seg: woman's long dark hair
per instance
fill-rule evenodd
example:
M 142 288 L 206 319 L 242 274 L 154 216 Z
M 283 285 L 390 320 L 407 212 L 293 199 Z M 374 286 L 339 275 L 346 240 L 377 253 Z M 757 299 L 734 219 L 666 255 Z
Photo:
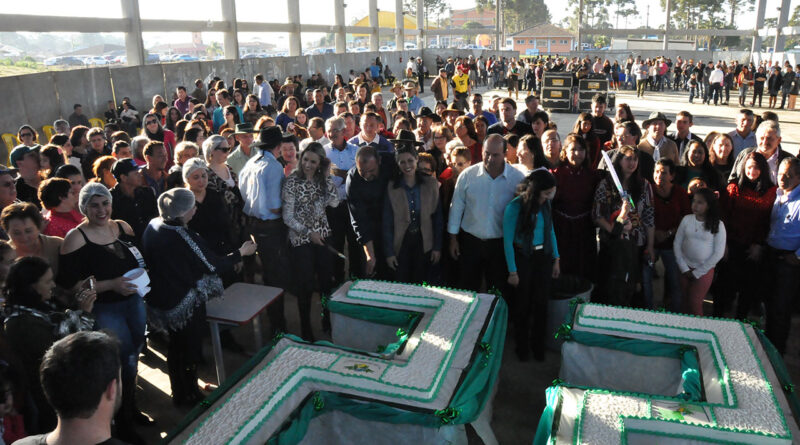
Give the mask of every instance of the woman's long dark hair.
M 712 189 L 706 188 L 701 188 L 694 191 L 693 196 L 700 196 L 706 200 L 707 208 L 704 224 L 704 228 L 713 234 L 719 233 L 719 225 L 721 218 L 721 211 L 717 195 Z
M 694 146 L 698 146 L 704 151 L 704 161 L 699 167 L 702 173 L 702 177 L 710 188 L 716 191 L 720 191 L 724 186 L 724 182 L 721 177 L 721 176 L 711 163 L 710 160 L 709 151 L 705 143 L 698 141 L 690 141 L 687 145 L 681 158 L 681 166 L 684 167 L 689 168 L 689 154 Z
M 586 112 L 581 112 L 572 128 L 572 133 L 577 133 L 575 134 L 583 135 L 582 128 L 582 123 L 585 121 L 592 122 L 592 117 L 590 113 Z M 586 134 L 592 134 L 592 129 Z
M 533 167 L 534 169 L 542 167 L 549 168 L 550 166 L 548 161 L 544 154 L 541 139 L 532 134 L 528 134 L 520 138 L 519 142 L 524 143 L 527 150 L 530 151 L 533 157 Z
M 629 105 L 626 103 L 617 104 L 617 107 L 622 108 L 625 110 L 627 118 L 620 120 L 615 119 L 616 123 L 624 122 L 629 121 L 635 121 L 634 116 L 631 110 Z
M 556 178 L 546 169 L 543 168 L 535 170 L 529 175 L 517 186 L 516 193 L 521 198 L 520 211 L 516 230 L 520 233 L 532 233 L 534 229 L 532 215 L 536 215 L 540 209 L 540 205 L 538 200 L 542 192 L 556 186 Z
M 637 164 L 637 169 L 634 171 L 629 179 L 627 191 L 634 201 L 634 202 L 638 202 L 644 189 L 644 181 L 641 175 L 641 171 L 640 160 Z M 624 182 L 624 175 L 621 164 L 623 158 L 631 154 L 635 155 L 639 160 L 639 153 L 635 147 L 627 145 L 618 149 L 612 159 L 612 164 L 621 182 Z M 612 180 L 609 174 L 607 179 L 610 183 Z M 616 186 L 612 184 L 611 189 L 616 190 Z
M 749 153 L 748 153 L 741 163 L 738 174 L 738 185 L 740 189 L 746 187 L 753 189 L 760 195 L 764 195 L 774 185 L 771 179 L 769 167 L 765 157 L 760 153 L 754 151 Z M 749 159 L 754 160 L 761 173 L 755 182 L 750 180 L 745 173 L 746 165 Z
M 32 256 L 18 258 L 10 267 L 3 291 L 6 299 L 5 306 L 24 306 L 41 310 L 49 310 L 50 308 L 42 301 L 42 297 L 38 292 L 33 289 L 33 285 L 51 268 L 47 261 L 41 258 Z
M 142 121 L 142 123 L 144 130 L 144 134 L 147 138 L 151 140 L 164 141 L 164 129 L 161 124 L 161 116 L 155 113 L 147 113 Z M 158 129 L 156 133 L 151 133 L 147 128 L 146 122 L 148 118 L 153 118 L 157 120 Z
M 51 144 L 46 144 L 40 151 L 40 156 L 46 157 L 50 164 L 50 168 L 47 177 L 50 178 L 54 177 L 56 170 L 61 166 L 65 164 L 64 156 L 60 151 L 59 145 Z
M 179 110 L 174 106 L 170 106 L 167 110 L 165 121 L 165 128 L 171 131 L 176 132 L 176 123 L 182 119 L 182 115 Z M 177 121 L 172 119 L 172 114 L 173 110 L 178 112 L 178 117 Z
M 565 164 L 569 163 L 567 159 L 566 148 L 570 144 L 576 145 L 585 152 L 584 160 L 579 167 L 588 169 L 590 166 L 590 154 L 588 151 L 586 140 L 578 134 L 573 133 L 569 133 L 565 138 L 562 144 L 562 149 L 560 153 L 560 161 Z

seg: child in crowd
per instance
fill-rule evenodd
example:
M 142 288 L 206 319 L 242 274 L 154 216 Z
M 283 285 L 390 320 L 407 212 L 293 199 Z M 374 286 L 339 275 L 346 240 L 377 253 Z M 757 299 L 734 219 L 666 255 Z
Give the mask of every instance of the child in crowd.
M 684 216 L 677 230 L 673 246 L 677 263 L 682 274 L 681 279 L 681 286 L 684 297 L 684 312 L 699 316 L 703 316 L 703 302 L 713 280 L 715 266 L 723 257 L 726 244 L 726 234 L 716 193 L 709 188 L 701 188 L 694 191 L 691 207 L 692 214 Z
M 687 192 L 691 198 L 696 190 L 703 188 L 708 188 L 708 186 L 704 179 L 700 177 L 696 177 L 691 180 L 688 184 L 687 188 Z
M 693 100 L 696 95 L 698 86 L 698 83 L 697 78 L 695 73 L 691 73 L 688 83 L 689 87 L 690 94 L 689 97 L 689 103 L 693 103 Z

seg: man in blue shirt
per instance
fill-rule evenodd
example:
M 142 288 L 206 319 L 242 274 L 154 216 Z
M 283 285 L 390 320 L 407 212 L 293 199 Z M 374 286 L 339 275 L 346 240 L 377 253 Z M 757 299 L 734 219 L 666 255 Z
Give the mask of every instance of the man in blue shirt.
M 785 353 L 791 325 L 791 316 L 794 311 L 793 301 L 800 288 L 800 186 L 800 158 L 788 157 L 781 161 L 778 172 L 778 189 L 776 199 L 772 209 L 769 234 L 767 238 L 769 273 L 765 283 L 768 287 L 766 302 L 766 334 L 781 354 Z
M 333 105 L 325 102 L 323 93 L 321 89 L 314 89 L 313 96 L 314 104 L 306 109 L 306 113 L 309 119 L 309 120 L 315 117 L 319 117 L 325 120 L 327 120 L 334 116 Z
M 258 253 L 262 266 L 262 278 L 265 285 L 285 288 L 290 283 L 288 257 L 287 231 L 281 217 L 281 209 L 282 205 L 281 192 L 284 175 L 283 167 L 279 161 L 282 134 L 278 126 L 261 129 L 258 139 L 250 146 L 262 152 L 247 161 L 239 176 L 239 185 L 244 203 L 243 211 L 248 217 L 248 231 L 258 244 Z M 272 334 L 281 331 L 285 332 L 286 324 L 284 316 L 283 301 L 279 297 L 268 309 Z

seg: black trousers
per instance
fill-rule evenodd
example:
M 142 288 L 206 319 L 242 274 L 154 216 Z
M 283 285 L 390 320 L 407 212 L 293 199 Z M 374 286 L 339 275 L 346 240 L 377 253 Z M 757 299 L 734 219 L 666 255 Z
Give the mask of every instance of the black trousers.
M 349 272 L 349 276 L 355 276 L 357 271 L 363 270 L 363 256 L 362 249 L 358 243 L 351 223 L 350 216 L 346 201 L 342 201 L 336 208 L 326 207 L 326 213 L 331 230 L 331 235 L 326 241 L 338 251 L 344 253 L 345 242 L 346 243 L 348 252 Z M 345 274 L 345 260 L 335 256 L 333 260 L 333 273 L 335 285 L 342 283 L 347 278 Z
M 516 249 L 515 257 L 519 278 L 519 284 L 516 292 L 513 315 L 516 344 L 518 351 L 526 351 L 530 347 L 538 357 L 544 354 L 545 339 L 548 334 L 546 331 L 548 304 L 550 298 L 552 279 L 553 258 L 542 250 L 534 251 L 529 257 Z
M 291 247 L 289 252 L 293 270 L 294 279 L 290 288 L 293 294 L 297 296 L 302 338 L 310 341 L 314 340 L 310 319 L 312 294 L 316 287 L 322 295 L 329 295 L 333 284 L 333 270 L 332 255 L 325 247 L 311 243 Z
M 398 265 L 395 271 L 393 280 L 399 282 L 419 284 L 427 280 L 427 273 L 430 269 L 430 252 L 423 252 L 422 236 L 420 231 L 413 233 L 407 231 L 402 241 L 400 251 L 396 253 Z
M 178 398 L 186 397 L 197 391 L 197 368 L 202 356 L 202 342 L 205 333 L 206 317 L 205 304 L 195 308 L 192 316 L 181 329 L 169 331 L 169 336 L 167 356 L 168 371 L 173 397 Z
M 460 277 L 459 282 L 461 288 L 479 292 L 482 281 L 485 277 L 487 291 L 496 288 L 505 294 L 506 286 L 507 269 L 505 261 L 502 238 L 482 240 L 464 231 L 459 234 L 460 254 Z
M 791 316 L 794 311 L 793 301 L 800 288 L 800 266 L 789 264 L 785 259 L 785 255 L 794 255 L 794 252 L 784 252 L 768 248 L 767 262 L 770 274 L 767 290 L 766 305 L 766 335 L 782 355 L 786 352 L 786 347 L 791 325 Z
M 262 264 L 262 278 L 265 285 L 287 289 L 291 282 L 291 271 L 289 266 L 287 232 L 286 227 L 281 220 L 260 220 L 252 217 L 249 222 L 249 232 L 256 239 L 259 258 Z M 278 298 L 266 309 L 271 324 L 270 329 L 273 333 L 286 331 L 286 322 L 284 314 L 284 304 L 282 298 Z
M 713 316 L 718 317 L 723 317 L 735 299 L 738 291 L 738 300 L 735 313 L 735 319 L 745 319 L 753 308 L 758 308 L 764 297 L 763 290 L 767 284 L 763 279 L 766 273 L 763 253 L 759 261 L 753 261 L 747 258 L 747 251 L 749 247 L 735 242 L 728 242 L 728 257 L 726 261 L 721 261 L 716 268 L 717 277 L 712 285 L 711 290 L 714 297 Z

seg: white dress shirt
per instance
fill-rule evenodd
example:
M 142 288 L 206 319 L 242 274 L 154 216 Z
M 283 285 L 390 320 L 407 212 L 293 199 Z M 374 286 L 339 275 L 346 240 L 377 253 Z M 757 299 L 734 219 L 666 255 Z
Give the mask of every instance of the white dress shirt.
M 486 170 L 483 164 L 479 163 L 466 168 L 458 177 L 451 203 L 447 231 L 451 234 L 457 234 L 461 229 L 482 240 L 503 238 L 502 221 L 506 205 L 513 199 L 517 185 L 524 179 L 523 173 L 506 163 L 502 174 L 493 179 Z

